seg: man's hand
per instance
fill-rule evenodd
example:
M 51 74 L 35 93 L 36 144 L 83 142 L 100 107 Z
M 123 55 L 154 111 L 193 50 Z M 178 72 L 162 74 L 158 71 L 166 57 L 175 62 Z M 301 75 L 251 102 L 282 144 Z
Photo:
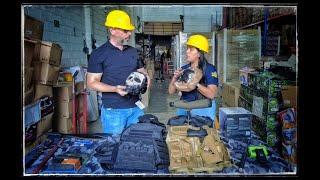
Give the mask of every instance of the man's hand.
M 124 91 L 126 87 L 127 86 L 123 86 L 120 85 L 116 86 L 116 93 L 117 93 L 122 96 L 124 96 L 128 94 L 128 92 Z

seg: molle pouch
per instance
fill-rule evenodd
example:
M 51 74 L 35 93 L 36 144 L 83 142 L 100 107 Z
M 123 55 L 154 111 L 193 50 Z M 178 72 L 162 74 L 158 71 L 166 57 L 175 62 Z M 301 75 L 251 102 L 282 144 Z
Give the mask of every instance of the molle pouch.
M 190 172 L 195 172 L 194 170 L 198 168 L 204 167 L 203 160 L 201 157 L 202 156 L 193 156 L 189 159 L 191 160 L 188 162 L 188 168 L 192 171 Z
M 181 126 L 186 124 L 187 122 L 187 116 L 183 115 L 180 115 L 172 117 L 168 120 L 167 125 L 174 126 Z
M 203 142 L 200 146 L 199 151 L 202 158 L 205 166 L 213 166 L 217 163 L 223 161 L 223 156 L 221 147 L 215 143 L 215 140 L 213 136 L 211 135 L 209 135 L 205 137 Z

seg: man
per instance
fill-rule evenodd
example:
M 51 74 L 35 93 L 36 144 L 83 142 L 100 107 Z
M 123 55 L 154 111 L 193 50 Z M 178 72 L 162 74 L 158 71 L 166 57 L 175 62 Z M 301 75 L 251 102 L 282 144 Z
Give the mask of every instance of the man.
M 125 90 L 125 80 L 132 72 L 137 71 L 146 75 L 148 79 L 148 88 L 150 83 L 150 79 L 147 74 L 147 71 L 144 69 L 142 64 L 138 62 L 138 54 L 136 49 L 130 46 L 124 44 L 124 42 L 129 40 L 131 34 L 135 27 L 131 23 L 130 18 L 126 12 L 119 10 L 113 10 L 106 17 L 105 25 L 108 29 L 110 36 L 107 42 L 92 52 L 88 63 L 87 86 L 94 90 L 102 92 L 102 99 L 101 118 L 103 133 L 120 134 L 125 127 L 138 122 L 138 117 L 145 113 L 135 104 L 140 102 L 138 96 L 129 95 Z

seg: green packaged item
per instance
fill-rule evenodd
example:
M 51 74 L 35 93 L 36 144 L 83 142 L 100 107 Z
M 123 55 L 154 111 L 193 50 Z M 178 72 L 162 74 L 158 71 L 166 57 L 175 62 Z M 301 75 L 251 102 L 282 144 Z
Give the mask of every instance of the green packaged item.
M 267 108 L 268 106 L 268 113 L 275 112 L 277 112 L 279 109 L 279 104 L 277 99 L 275 98 L 270 98 L 268 102 L 267 101 L 268 105 Z
M 277 123 L 275 117 L 275 115 L 269 115 L 271 116 L 267 116 L 267 124 L 266 122 L 267 126 L 267 131 L 271 132 L 269 131 L 275 131 L 278 124 Z
M 269 154 L 267 149 L 266 147 L 262 145 L 258 146 L 257 146 L 252 145 L 248 146 L 248 156 L 251 158 L 255 158 L 253 159 L 257 158 L 256 150 L 261 149 L 266 157 L 267 155 L 268 157 L 268 153 Z
M 269 147 L 275 147 L 277 143 L 279 140 L 278 136 L 277 136 L 276 132 L 267 132 L 267 143 Z

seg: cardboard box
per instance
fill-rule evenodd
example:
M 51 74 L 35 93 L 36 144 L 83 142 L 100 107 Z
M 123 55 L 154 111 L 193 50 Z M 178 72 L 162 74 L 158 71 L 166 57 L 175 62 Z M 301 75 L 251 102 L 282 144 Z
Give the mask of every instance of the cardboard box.
M 25 91 L 28 89 L 30 89 L 32 82 L 33 78 L 32 80 L 34 68 L 30 67 L 25 67 L 24 72 L 24 85 Z
M 47 63 L 35 62 L 34 63 L 34 80 L 39 83 L 41 84 L 48 85 L 55 85 L 57 82 L 59 74 L 59 67 L 53 66 Z
M 283 86 L 281 91 L 283 100 L 283 103 L 285 107 L 292 107 L 296 109 L 297 109 L 297 99 L 298 87 L 296 86 Z
M 38 137 L 49 131 L 51 128 L 52 130 L 52 123 L 53 113 L 50 114 L 42 118 L 41 119 L 37 124 L 37 137 Z
M 253 73 L 257 72 L 254 70 L 256 69 L 245 67 L 239 70 L 239 77 L 240 83 L 246 86 L 249 86 L 249 81 L 250 83 L 249 79 L 250 75 L 249 77 L 249 73 Z
M 230 107 L 238 107 L 238 102 L 240 90 L 240 84 L 238 83 L 223 83 L 222 94 L 222 103 Z
M 34 88 L 32 85 L 31 88 L 25 91 L 24 94 L 24 104 L 27 105 L 33 102 L 34 98 Z
M 221 105 L 221 107 L 231 107 L 223 102 Z
M 73 96 L 72 92 L 73 88 L 72 83 L 70 83 L 66 84 L 57 86 L 54 86 L 53 91 L 54 96 L 55 100 L 59 101 L 60 102 L 67 102 L 72 100 Z
M 65 134 L 71 134 L 72 132 L 72 118 L 62 118 L 56 117 L 55 119 L 54 117 L 53 124 L 53 129 L 56 133 L 57 132 Z
M 241 107 L 251 112 L 252 112 L 252 105 L 253 101 L 251 101 L 251 102 L 241 96 L 239 96 L 238 103 L 239 107 Z
M 231 107 L 227 108 L 219 108 L 219 122 L 221 133 L 226 137 L 230 138 L 241 139 L 246 138 L 251 136 L 252 117 L 252 113 L 247 110 L 243 108 L 237 107 Z
M 53 88 L 50 86 L 40 84 L 36 84 L 35 87 L 35 93 L 34 100 L 38 100 L 42 97 L 44 96 L 53 97 Z
M 62 51 L 63 51 L 60 45 L 55 43 L 43 41 L 39 41 L 35 46 L 35 47 L 34 61 L 37 61 L 50 64 L 50 65 L 59 66 L 60 66 L 61 61 Z
M 54 116 L 57 117 L 64 118 L 68 118 L 72 117 L 72 101 L 68 101 L 70 102 L 59 102 L 55 104 Z
M 24 39 L 24 67 L 27 68 L 25 67 L 30 67 L 32 64 L 33 59 L 35 50 L 35 46 L 37 42 L 37 41 L 26 39 Z
M 27 15 L 25 15 L 24 34 L 25 37 L 33 38 L 35 39 L 42 40 L 43 34 L 44 23 L 34 18 Z

